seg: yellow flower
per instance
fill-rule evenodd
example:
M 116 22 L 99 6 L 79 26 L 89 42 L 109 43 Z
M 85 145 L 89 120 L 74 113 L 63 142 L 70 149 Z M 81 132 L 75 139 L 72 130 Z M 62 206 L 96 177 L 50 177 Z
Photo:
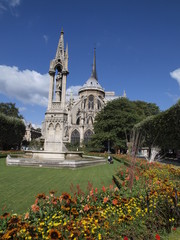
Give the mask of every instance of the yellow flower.
M 98 235 L 98 239 L 101 240 L 102 238 L 100 232 Z

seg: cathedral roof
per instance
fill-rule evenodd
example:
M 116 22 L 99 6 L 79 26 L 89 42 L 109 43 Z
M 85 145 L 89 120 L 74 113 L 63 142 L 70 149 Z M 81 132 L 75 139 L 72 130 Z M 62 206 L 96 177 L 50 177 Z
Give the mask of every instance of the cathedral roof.
M 79 93 L 86 90 L 99 90 L 104 92 L 104 90 L 101 86 L 98 81 L 96 69 L 96 59 L 95 48 L 94 50 L 94 58 L 92 72 L 91 76 L 86 82 L 83 86 L 84 87 L 80 88 Z
M 92 75 L 86 82 L 80 90 L 84 90 L 85 88 L 89 88 L 88 89 L 90 88 L 93 89 L 91 88 L 95 89 L 99 89 L 104 91 L 100 84 L 98 83 L 97 79 L 95 79 Z

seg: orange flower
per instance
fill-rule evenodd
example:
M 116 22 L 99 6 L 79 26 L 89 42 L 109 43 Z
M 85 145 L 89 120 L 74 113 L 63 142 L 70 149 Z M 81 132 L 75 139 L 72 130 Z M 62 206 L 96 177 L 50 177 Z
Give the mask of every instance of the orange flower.
M 70 199 L 71 199 L 71 196 L 67 193 L 62 193 L 61 198 L 65 200 Z
M 7 233 L 5 234 L 3 239 L 15 239 L 16 237 L 17 232 L 17 228 L 13 228 L 13 229 L 7 231 Z
M 48 236 L 51 240 L 56 240 L 61 238 L 61 236 L 60 232 L 56 229 L 51 229 Z
M 10 216 L 10 213 L 5 212 L 1 217 L 0 215 L 0 219 L 5 219 Z
M 90 192 L 90 196 L 93 196 L 94 194 L 94 189 L 92 188 Z
M 71 196 L 67 193 L 63 193 L 60 197 L 59 199 L 61 203 L 64 199 L 68 205 L 69 204 L 71 199 Z
M 43 193 L 41 193 L 37 195 L 36 198 L 41 199 L 45 199 L 46 197 L 47 196 Z
M 139 177 L 137 176 L 135 176 L 136 181 L 140 180 L 139 179 Z
M 124 179 L 128 181 L 130 179 L 130 175 L 129 175 Z
M 118 187 L 115 187 L 114 189 L 114 193 L 115 192 L 119 190 Z
M 114 204 L 112 205 L 117 205 L 118 201 L 117 199 L 113 199 L 112 203 Z
M 21 221 L 20 220 L 18 217 L 14 216 L 9 220 L 9 224 L 17 224 Z
M 87 204 L 84 206 L 84 210 L 85 212 L 89 210 L 90 209 L 88 205 Z
M 29 218 L 29 214 L 28 211 L 25 215 L 24 219 L 28 219 Z
M 56 192 L 55 190 L 52 190 L 49 192 L 51 197 L 53 197 Z
M 104 197 L 103 201 L 104 203 L 108 202 L 109 198 L 108 200 L 108 197 Z
M 61 206 L 61 209 L 65 211 L 69 211 L 70 209 L 70 207 Z
M 31 208 L 34 213 L 39 211 L 39 206 L 38 206 L 35 204 L 34 203 L 31 207 Z
M 54 198 L 52 201 L 52 204 L 57 205 L 57 202 Z
M 77 208 L 73 208 L 72 207 L 71 212 L 74 216 L 78 216 L 79 214 L 77 210 L 75 209 Z

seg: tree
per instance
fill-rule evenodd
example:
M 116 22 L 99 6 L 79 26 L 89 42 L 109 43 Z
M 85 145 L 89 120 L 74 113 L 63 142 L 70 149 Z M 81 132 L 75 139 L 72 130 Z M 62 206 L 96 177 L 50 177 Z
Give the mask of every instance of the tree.
M 180 101 L 177 102 L 177 103 L 167 110 L 153 117 L 150 117 L 137 124 L 134 128 L 141 133 L 141 134 L 144 138 L 144 146 L 148 146 L 150 150 L 153 146 L 156 146 L 160 148 L 165 152 L 170 149 L 172 150 L 176 150 L 180 149 L 180 143 L 179 145 L 180 139 Z
M 24 117 L 19 113 L 19 109 L 17 107 L 16 109 L 15 103 L 0 103 L 0 113 L 2 113 L 8 116 L 14 117 L 22 119 Z
M 159 113 L 159 109 L 156 105 L 152 103 L 148 103 L 141 101 L 131 101 L 125 98 L 120 98 L 107 103 L 107 104 L 101 112 L 97 114 L 94 125 L 94 134 L 92 137 L 92 144 L 97 147 L 98 146 L 102 148 L 106 148 L 109 140 L 112 148 L 113 147 L 115 150 L 120 149 L 123 151 L 127 151 L 127 143 L 130 139 L 131 131 L 135 124 L 141 121 L 148 116 Z
M 22 140 L 25 133 L 25 125 L 22 119 L 22 117 L 19 113 L 19 111 L 15 106 L 15 104 L 11 103 L 0 103 L 0 148 L 5 149 L 16 148 L 20 146 Z

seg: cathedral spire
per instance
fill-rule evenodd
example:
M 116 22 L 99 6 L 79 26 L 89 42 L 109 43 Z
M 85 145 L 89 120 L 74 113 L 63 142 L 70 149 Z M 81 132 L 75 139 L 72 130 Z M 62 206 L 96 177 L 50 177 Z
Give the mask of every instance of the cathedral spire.
M 58 59 L 62 59 L 60 60 L 64 59 L 64 32 L 62 27 L 61 32 L 58 45 L 55 58 Z
M 96 48 L 94 48 L 94 57 L 93 62 L 92 75 L 91 76 L 97 80 L 98 80 L 97 76 L 96 67 Z

